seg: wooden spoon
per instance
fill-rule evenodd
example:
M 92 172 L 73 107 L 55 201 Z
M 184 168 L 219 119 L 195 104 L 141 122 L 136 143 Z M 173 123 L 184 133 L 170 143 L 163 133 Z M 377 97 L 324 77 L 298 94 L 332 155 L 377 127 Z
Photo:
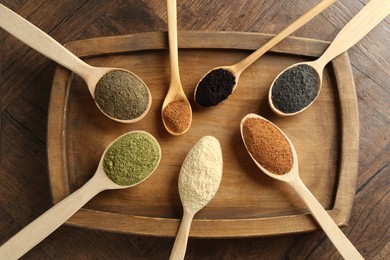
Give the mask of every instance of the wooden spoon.
M 323 54 L 323 55 L 316 60 L 315 61 L 299 63 L 293 65 L 287 68 L 276 77 L 271 86 L 268 97 L 269 103 L 273 111 L 280 116 L 289 116 L 297 114 L 305 110 L 315 101 L 319 94 L 321 88 L 323 72 L 325 65 L 333 59 L 350 48 L 358 42 L 390 13 L 390 0 L 371 0 L 366 6 L 355 15 L 337 35 L 331 44 Z M 285 111 L 282 111 L 276 107 L 272 98 L 272 92 L 276 80 L 284 73 L 288 70 L 299 65 L 308 65 L 312 67 L 317 75 L 318 89 L 317 94 L 312 101 L 297 111 L 289 113 Z
M 149 90 L 145 83 L 135 74 L 127 70 L 117 68 L 95 67 L 84 62 L 44 32 L 28 21 L 6 7 L 0 3 L 0 27 L 7 31 L 26 44 L 47 57 L 60 64 L 79 75 L 86 81 L 89 91 L 95 101 L 95 90 L 97 82 L 108 72 L 120 70 L 131 74 L 144 85 L 148 93 L 149 102 L 145 111 L 137 118 L 126 120 L 115 118 L 109 115 L 95 102 L 101 112 L 113 120 L 123 123 L 133 123 L 138 121 L 146 115 L 150 108 L 152 98 Z
M 342 232 L 322 206 L 307 188 L 300 178 L 298 172 L 298 161 L 295 149 L 288 137 L 275 125 L 266 119 L 255 114 L 247 114 L 242 120 L 240 126 L 242 138 L 246 148 L 257 166 L 265 173 L 269 176 L 273 178 L 287 183 L 292 187 L 308 208 L 318 223 L 341 254 L 346 259 L 363 259 L 363 258 L 353 245 Z M 246 140 L 243 133 L 243 128 L 245 124 L 246 120 L 251 118 L 255 118 L 261 120 L 276 128 L 285 138 L 291 148 L 293 159 L 292 167 L 286 174 L 275 174 L 271 172 L 258 162 L 249 151 L 248 147 L 248 143 L 254 140 Z
M 19 258 L 53 232 L 75 213 L 92 198 L 103 190 L 123 189 L 137 185 L 147 179 L 153 173 L 160 161 L 161 155 L 161 149 L 156 139 L 148 133 L 143 131 L 132 131 L 121 136 L 114 141 L 107 147 L 102 156 L 95 174 L 87 183 L 55 205 L 20 231 L 0 247 L 0 259 L 15 259 Z M 154 169 L 152 169 L 148 175 L 137 183 L 126 186 L 118 185 L 108 178 L 103 169 L 103 159 L 107 150 L 117 141 L 126 135 L 134 133 L 142 133 L 148 136 L 156 143 L 159 150 L 159 158 Z
M 195 100 L 198 105 L 203 106 L 199 100 L 197 100 L 197 92 L 200 84 L 202 80 L 206 77 L 213 71 L 218 69 L 222 69 L 229 72 L 234 76 L 235 80 L 234 86 L 232 88 L 231 92 L 228 96 L 219 98 L 220 99 L 210 106 L 216 105 L 228 98 L 235 90 L 237 86 L 239 78 L 242 72 L 252 64 L 264 54 L 275 46 L 288 36 L 294 32 L 328 7 L 333 4 L 337 0 L 323 0 L 287 27 L 282 31 L 276 35 L 270 40 L 265 44 L 250 55 L 244 59 L 237 63 L 229 66 L 223 66 L 214 68 L 204 75 L 198 83 L 195 90 L 194 97 Z
M 169 89 L 162 106 L 162 112 L 171 102 L 176 101 L 184 101 L 189 109 L 189 115 L 190 119 L 187 126 L 183 131 L 177 132 L 170 128 L 167 123 L 164 116 L 162 116 L 164 126 L 169 133 L 173 135 L 179 135 L 183 134 L 189 130 L 192 120 L 192 111 L 191 106 L 183 90 L 181 83 L 179 71 L 178 54 L 177 26 L 177 21 L 176 0 L 167 0 L 168 26 L 169 50 L 170 57 L 170 61 L 171 79 Z M 180 114 L 185 111 L 175 111 Z
M 183 207 L 183 217 L 171 254 L 170 259 L 173 260 L 184 259 L 191 223 L 194 215 L 209 203 L 215 195 L 219 187 L 222 176 L 222 153 L 220 144 L 218 140 L 211 136 L 205 136 L 198 141 L 188 154 L 185 159 L 182 166 L 179 177 L 179 192 Z

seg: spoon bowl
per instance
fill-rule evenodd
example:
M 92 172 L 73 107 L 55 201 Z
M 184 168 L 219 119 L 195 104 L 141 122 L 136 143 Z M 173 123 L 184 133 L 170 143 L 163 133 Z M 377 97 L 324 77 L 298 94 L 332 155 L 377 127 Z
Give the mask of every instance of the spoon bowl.
M 29 46 L 47 57 L 74 72 L 84 79 L 87 84 L 90 93 L 100 111 L 105 115 L 111 119 L 123 123 L 134 123 L 142 119 L 150 109 L 152 100 L 150 92 L 147 86 L 140 78 L 130 71 L 123 69 L 117 68 L 95 67 L 88 64 L 83 61 L 64 47 L 51 37 L 25 19 L 3 5 L 0 3 L 0 27 L 7 31 Z M 112 71 L 123 71 L 129 74 L 139 84 L 143 86 L 146 93 L 145 98 L 149 98 L 147 104 L 144 108 L 144 111 L 135 117 L 122 119 L 106 112 L 97 102 L 95 98 L 95 92 L 96 86 L 101 78 Z M 126 88 L 130 86 L 122 86 Z
M 85 78 L 90 93 L 93 98 L 95 103 L 98 108 L 104 115 L 113 120 L 122 123 L 134 123 L 139 121 L 144 118 L 150 109 L 152 101 L 152 98 L 150 90 L 142 80 L 142 79 L 132 72 L 131 71 L 119 68 L 92 67 L 94 71 L 98 72 L 96 73 L 87 74 Z M 144 108 L 142 113 L 139 114 L 135 117 L 131 119 L 121 119 L 114 116 L 104 109 L 99 103 L 96 98 L 96 88 L 98 83 L 103 77 L 105 75 L 112 72 L 116 72 L 117 71 L 121 71 L 126 73 L 130 75 L 135 79 L 136 79 L 141 86 L 145 86 L 144 90 L 146 91 L 146 97 L 148 101 L 145 108 Z M 130 86 L 123 85 L 123 87 L 132 87 Z M 117 95 L 118 98 L 122 96 Z
M 187 132 L 189 129 L 191 125 L 192 121 L 192 109 L 190 104 L 180 84 L 181 83 L 171 83 L 169 90 L 164 100 L 161 111 L 163 124 L 168 133 L 172 135 L 177 136 L 181 135 Z M 168 106 L 174 102 L 178 102 L 179 101 L 184 102 L 184 103 L 188 110 L 189 121 L 187 122 L 185 128 L 179 131 L 174 130 L 177 126 L 172 127 L 170 124 L 169 120 L 164 115 L 164 111 Z M 176 111 L 177 114 L 179 118 L 182 117 L 181 111 Z
M 197 104 L 201 107 L 209 107 L 217 105 L 227 99 L 235 90 L 238 84 L 239 78 L 243 70 L 239 70 L 237 64 L 229 66 L 222 66 L 214 68 L 207 72 L 198 82 L 194 92 L 194 99 Z
M 132 131 L 120 136 L 109 145 L 107 147 L 103 153 L 94 176 L 86 183 L 81 187 L 55 205 L 20 231 L 6 242 L 0 248 L 0 259 L 17 259 L 21 257 L 44 239 L 59 227 L 74 214 L 84 205 L 95 196 L 102 191 L 107 190 L 123 189 L 135 186 L 141 183 L 151 176 L 159 164 L 161 157 L 161 149 L 156 139 L 148 133 L 143 131 Z M 116 183 L 108 177 L 104 169 L 103 163 L 107 152 L 114 144 L 122 140 L 126 137 L 135 134 L 141 135 L 149 141 L 156 145 L 158 157 L 153 169 L 152 169 L 140 178 L 134 178 L 129 185 L 120 185 Z M 143 147 L 136 147 L 143 149 Z
M 240 124 L 241 136 L 245 146 L 256 165 L 267 175 L 275 179 L 288 183 L 302 200 L 308 208 L 318 223 L 341 254 L 346 259 L 363 259 L 363 258 L 353 245 L 343 233 L 318 201 L 308 189 L 299 177 L 298 168 L 298 158 L 294 147 L 285 133 L 275 125 L 266 119 L 256 114 L 247 114 L 242 120 Z M 277 131 L 284 139 L 288 144 L 290 146 L 292 159 L 292 165 L 290 169 L 281 174 L 277 174 L 271 171 L 255 159 L 254 155 L 250 152 L 249 143 L 254 141 L 252 137 L 244 136 L 246 124 L 248 119 L 253 119 L 265 123 L 268 127 Z M 277 154 L 279 148 L 274 146 Z
M 315 61 L 294 64 L 283 71 L 275 78 L 269 90 L 268 101 L 272 110 L 278 115 L 283 116 L 291 116 L 302 112 L 312 105 L 319 95 L 322 83 L 322 78 L 324 67 L 333 59 L 350 48 L 358 42 L 390 13 L 390 5 L 388 1 L 378 0 L 372 0 L 352 18 L 337 35 L 325 52 Z M 297 109 L 281 109 L 281 106 L 276 105 L 275 102 L 278 102 L 279 97 L 273 98 L 273 90 L 275 87 L 275 82 L 293 68 L 300 65 L 308 65 L 316 72 L 318 86 L 316 86 L 317 92 L 314 98 L 308 102 L 304 101 L 305 104 Z M 314 90 L 303 85 L 298 88 L 290 88 L 289 93 L 285 93 L 284 97 L 285 101 L 283 106 L 290 107 L 295 106 L 296 95 L 301 95 L 301 90 L 305 89 L 309 92 Z M 292 89 L 298 89 L 295 91 Z
M 238 63 L 228 66 L 216 67 L 205 74 L 200 80 L 195 88 L 194 99 L 197 104 L 202 107 L 208 107 L 217 105 L 227 99 L 237 88 L 239 78 L 242 72 L 268 51 L 313 18 L 335 2 L 337 0 L 323 0 L 279 33 L 261 47 Z M 209 88 L 205 87 L 200 88 L 199 86 L 202 85 L 202 81 L 209 77 L 211 72 L 218 69 L 222 69 L 231 74 L 234 78 L 234 84 L 232 84 L 230 79 L 228 84 L 216 82 L 212 79 L 213 85 Z M 206 98 L 211 93 L 217 97 Z M 223 94 L 219 94 L 220 90 Z
M 290 140 L 283 131 L 281 131 L 278 127 L 268 120 L 256 114 L 252 113 L 245 116 L 241 121 L 240 126 L 241 136 L 245 146 L 250 156 L 256 165 L 260 169 L 269 176 L 280 181 L 289 182 L 293 181 L 297 178 L 299 178 L 298 169 L 298 161 L 296 151 Z M 244 136 L 244 132 L 243 128 L 247 120 L 252 118 L 259 119 L 271 125 L 277 129 L 280 134 L 282 134 L 285 139 L 288 143 L 291 149 L 292 157 L 292 165 L 291 169 L 283 174 L 278 174 L 274 173 L 266 168 L 256 160 L 251 152 L 249 152 L 248 145 Z
M 192 120 L 192 111 L 191 106 L 183 90 L 181 83 L 179 71 L 178 54 L 177 25 L 177 21 L 176 0 L 167 0 L 168 26 L 169 49 L 170 61 L 171 76 L 171 80 L 168 92 L 164 100 L 161 111 L 163 124 L 166 129 L 170 134 L 175 135 L 181 135 L 187 132 L 191 126 Z M 169 119 L 164 115 L 164 111 L 171 103 L 177 101 L 184 102 L 185 109 L 180 109 L 174 108 L 175 117 Z M 184 125 L 179 125 L 178 122 L 182 122 L 181 119 L 184 118 L 188 118 L 187 122 L 184 122 Z
M 268 93 L 268 101 L 271 108 L 277 115 L 285 117 L 295 115 L 302 112 L 310 106 L 316 100 L 319 95 L 321 88 L 322 84 L 323 72 L 323 67 L 318 62 L 314 61 L 308 62 L 302 62 L 294 64 L 288 67 L 278 74 L 272 83 L 270 89 Z M 290 96 L 284 97 L 286 96 L 279 97 L 281 100 L 276 99 L 273 91 L 277 88 L 275 82 L 282 78 L 287 73 L 285 72 L 291 71 L 301 66 L 305 66 L 305 65 L 312 69 L 312 75 L 316 80 L 314 88 L 318 88 L 315 95 L 311 95 L 311 99 L 308 101 L 308 94 L 300 97 L 297 94 L 297 98 L 293 100 Z M 285 107 L 287 102 L 285 100 L 287 98 L 290 106 L 289 110 L 290 108 L 293 112 L 289 111 L 289 112 L 284 111 L 277 103 L 282 103 Z M 283 90 L 288 88 L 284 86 L 278 89 Z M 299 76 L 295 78 L 299 81 Z M 296 108 L 298 105 L 298 109 Z

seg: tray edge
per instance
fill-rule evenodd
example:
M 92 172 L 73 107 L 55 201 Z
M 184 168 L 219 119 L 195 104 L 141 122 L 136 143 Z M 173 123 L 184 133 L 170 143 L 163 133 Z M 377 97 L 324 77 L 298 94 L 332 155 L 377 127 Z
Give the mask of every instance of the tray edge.
M 357 170 L 357 166 L 346 163 L 345 157 L 341 156 L 340 167 L 340 173 L 351 167 L 350 174 L 340 174 L 333 208 L 327 211 L 338 225 L 346 225 L 348 221 L 354 197 L 348 194 L 355 193 Z M 340 102 L 342 111 L 341 116 L 341 121 L 347 128 L 352 130 L 353 135 L 345 135 L 343 129 L 342 136 L 342 155 L 349 151 L 351 152 L 350 158 L 356 158 L 356 163 L 358 158 L 358 141 L 359 129 L 353 128 L 358 122 L 356 91 L 353 82 L 352 72 L 347 53 L 344 53 L 331 62 L 334 66 L 338 66 L 338 62 L 347 62 L 350 72 L 347 76 L 351 79 L 352 84 L 349 91 L 353 91 L 354 99 L 345 104 Z M 89 45 L 92 41 L 96 42 L 103 41 L 105 46 L 115 38 L 118 38 L 123 41 L 127 41 L 131 38 L 136 41 L 140 40 L 144 37 L 155 37 L 153 41 L 165 41 L 166 32 L 151 32 L 131 35 L 97 38 L 71 42 L 64 45 L 80 57 L 87 57 L 125 52 L 129 52 L 129 50 L 117 49 L 104 52 L 99 54 L 95 51 L 77 47 L 81 43 Z M 329 44 L 328 42 L 312 39 L 296 37 L 290 37 L 272 49 L 273 52 L 286 53 L 315 57 L 320 55 Z M 59 153 L 54 151 L 58 147 L 50 137 L 61 134 L 62 148 L 66 144 L 65 133 L 60 127 L 53 128 L 52 124 L 48 123 L 48 149 L 49 173 L 53 203 L 55 203 L 65 196 L 69 194 L 69 189 L 66 189 L 66 184 L 69 180 L 64 180 L 64 184 L 59 193 L 54 192 L 52 179 L 59 177 L 64 178 L 65 176 L 58 173 L 53 173 L 53 169 L 54 165 L 52 153 L 57 154 L 55 160 L 59 158 Z M 280 229 L 277 228 L 269 233 L 256 232 L 256 234 L 245 233 L 245 232 L 230 234 L 225 232 L 209 234 L 205 235 L 201 232 L 191 232 L 189 236 L 196 237 L 237 237 L 260 236 L 304 232 L 318 229 L 318 225 L 313 222 L 306 227 L 299 231 L 293 231 L 280 233 Z M 220 32 L 220 37 L 235 37 L 239 36 L 253 38 L 245 48 L 231 46 L 228 44 L 223 47 L 226 49 L 254 50 L 258 47 L 253 46 L 253 41 L 259 42 L 260 37 L 264 43 L 273 35 L 257 33 L 227 32 Z M 85 216 L 86 212 L 96 214 L 103 218 L 102 212 L 82 209 L 67 221 L 68 224 L 87 228 L 92 228 L 122 232 L 112 228 L 108 229 L 100 225 L 87 222 L 88 226 L 83 225 L 80 218 Z M 193 43 L 192 37 L 205 37 L 207 40 L 217 32 L 183 32 L 179 34 L 179 47 L 186 48 L 195 48 L 195 46 L 183 44 L 187 41 Z M 316 51 L 309 54 L 305 53 L 306 47 L 295 49 L 296 53 L 286 52 L 286 46 L 294 43 L 306 43 L 302 45 L 317 44 Z M 58 95 L 58 93 L 54 92 L 55 86 L 59 82 L 53 82 L 50 100 L 48 121 L 58 118 L 52 112 L 58 103 L 52 102 L 53 95 Z M 143 231 L 129 230 L 125 233 L 143 235 L 166 236 L 173 236 L 177 233 L 168 232 L 163 232 L 151 234 Z M 340 188 L 340 183 L 348 181 L 349 179 L 354 177 L 355 185 L 348 190 L 344 190 Z M 259 220 L 270 220 L 275 221 L 275 217 L 270 218 L 254 219 L 247 219 L 251 225 L 262 226 Z M 303 219 L 310 220 L 311 218 L 304 214 L 279 217 L 281 223 L 285 222 L 285 218 L 298 217 L 303 216 Z M 64 126 L 66 118 L 66 111 L 57 111 L 63 120 L 60 124 Z M 341 205 L 345 199 L 349 197 L 347 211 L 345 212 Z M 167 49 L 167 41 L 165 46 L 161 44 L 149 49 Z M 127 216 L 127 221 L 133 221 L 143 217 L 135 216 Z M 197 48 L 211 48 L 209 39 L 206 44 Z M 152 218 L 144 217 L 154 221 L 161 221 L 161 218 Z M 130 51 L 137 51 L 146 50 L 148 46 Z M 63 67 L 58 66 L 56 70 L 61 70 L 66 71 Z M 197 226 L 197 222 L 203 221 L 195 219 L 193 225 Z M 62 157 L 62 165 L 66 166 L 63 155 Z M 222 222 L 231 221 L 222 219 L 213 222 L 221 221 Z M 174 222 L 178 228 L 179 223 L 176 219 Z M 345 91 L 337 84 L 339 91 Z M 352 111 L 353 116 L 349 116 L 348 111 Z M 339 83 L 340 78 L 336 74 L 336 79 Z M 237 219 L 231 219 L 237 223 Z M 97 221 L 94 216 L 93 220 Z M 121 215 L 113 214 L 122 217 Z

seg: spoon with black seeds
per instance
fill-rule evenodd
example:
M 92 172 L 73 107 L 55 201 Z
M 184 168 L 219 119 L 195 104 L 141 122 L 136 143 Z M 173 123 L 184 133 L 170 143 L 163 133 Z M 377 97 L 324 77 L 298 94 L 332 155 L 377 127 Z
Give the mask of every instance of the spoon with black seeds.
M 316 61 L 297 63 L 287 68 L 278 75 L 273 82 L 269 91 L 268 99 L 272 110 L 277 114 L 281 116 L 291 116 L 299 113 L 305 110 L 315 101 L 319 94 L 322 83 L 323 71 L 326 64 L 336 57 L 350 48 L 358 42 L 390 13 L 390 0 L 371 0 L 368 4 L 353 17 L 337 35 L 325 52 Z
M 14 36 L 32 48 L 54 61 L 76 73 L 86 81 L 89 91 L 100 111 L 105 115 L 111 119 L 123 123 L 133 123 L 138 121 L 144 117 L 150 109 L 152 98 L 149 90 L 145 83 L 135 74 L 125 69 L 101 67 L 95 67 L 88 64 L 83 61 L 47 34 L 25 19 L 0 3 L 0 27 L 7 31 Z M 115 76 L 120 74 L 121 78 Z
M 268 51 L 292 33 L 294 32 L 309 21 L 336 1 L 337 0 L 323 0 L 318 4 L 291 24 L 261 47 L 241 61 L 235 64 L 228 66 L 223 66 L 212 69 L 201 78 L 196 87 L 194 95 L 195 102 L 202 107 L 209 107 L 217 105 L 228 98 L 235 90 L 237 86 L 239 78 L 242 72 Z

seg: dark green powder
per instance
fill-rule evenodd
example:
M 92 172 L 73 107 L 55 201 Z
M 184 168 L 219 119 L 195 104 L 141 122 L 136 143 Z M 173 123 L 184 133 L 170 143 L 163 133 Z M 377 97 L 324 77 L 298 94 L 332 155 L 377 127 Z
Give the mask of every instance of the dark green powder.
M 316 73 L 312 67 L 308 65 L 298 65 L 287 70 L 283 73 L 275 80 L 274 85 L 272 89 L 271 98 L 273 103 L 276 108 L 285 113 L 293 113 L 297 112 L 301 110 L 310 104 L 316 97 L 318 93 L 319 89 L 317 77 Z
M 107 73 L 97 83 L 95 91 L 95 100 L 99 107 L 108 115 L 114 118 L 124 120 L 129 120 L 134 119 L 142 115 L 147 110 L 149 101 L 149 93 L 147 88 L 143 82 L 137 77 L 131 73 L 119 70 L 115 70 Z
M 132 132 L 125 135 L 113 143 L 106 152 L 103 159 L 103 168 L 107 176 L 115 183 L 124 186 L 133 185 L 143 180 L 149 176 L 157 165 L 161 157 L 159 146 L 156 140 L 151 137 L 147 134 L 142 132 Z

